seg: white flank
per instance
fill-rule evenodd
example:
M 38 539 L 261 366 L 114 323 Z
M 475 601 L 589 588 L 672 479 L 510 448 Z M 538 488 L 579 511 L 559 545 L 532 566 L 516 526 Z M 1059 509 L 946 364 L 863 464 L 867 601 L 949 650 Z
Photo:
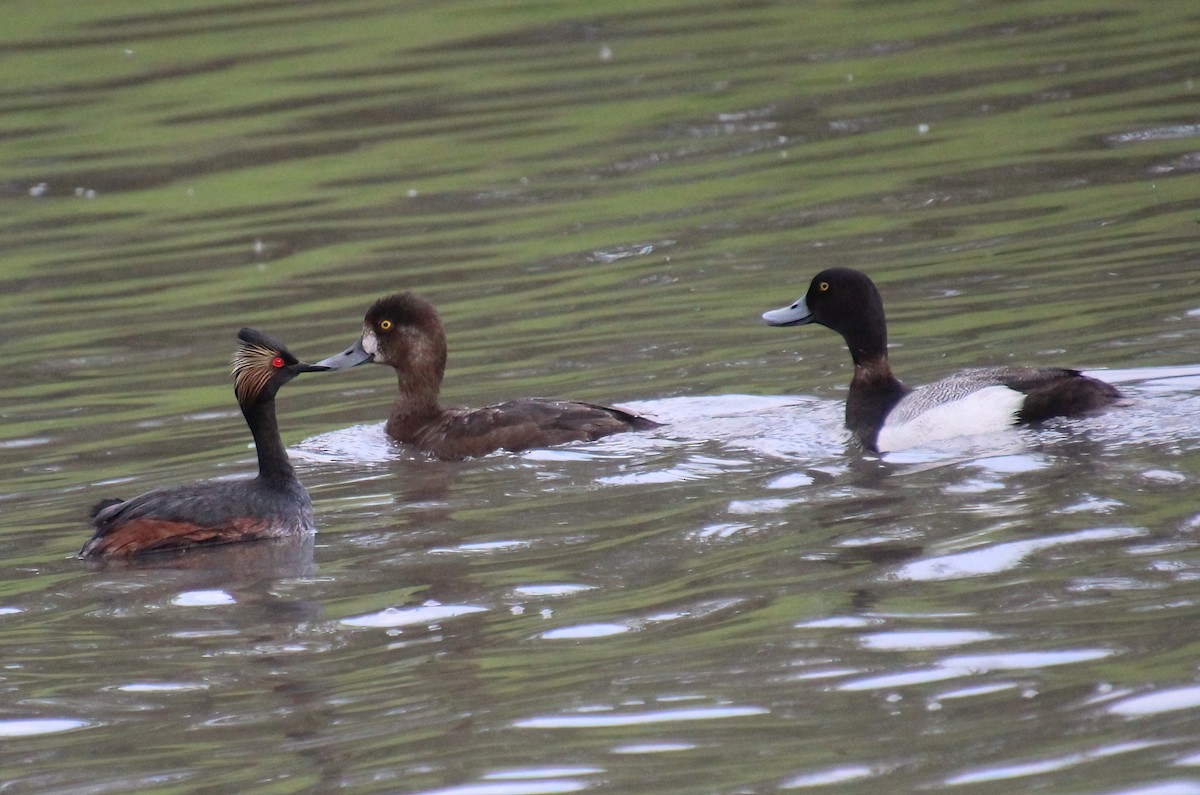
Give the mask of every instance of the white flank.
M 877 446 L 880 452 L 896 451 L 920 446 L 935 441 L 961 436 L 996 432 L 1011 427 L 1025 398 L 1024 394 L 1004 386 L 997 385 L 983 388 L 957 400 L 935 406 L 906 421 L 896 424 L 886 421 L 877 438 Z

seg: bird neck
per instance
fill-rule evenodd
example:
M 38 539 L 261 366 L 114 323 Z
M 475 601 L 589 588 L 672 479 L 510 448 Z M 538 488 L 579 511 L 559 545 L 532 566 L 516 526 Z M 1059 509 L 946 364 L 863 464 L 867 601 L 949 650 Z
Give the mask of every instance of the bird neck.
M 441 410 L 438 401 L 444 370 L 444 364 L 434 361 L 417 361 L 407 368 L 396 368 L 398 383 L 398 393 L 393 406 L 393 414 L 415 419 L 423 419 L 441 414 Z
M 274 397 L 241 406 L 243 414 L 254 438 L 258 459 L 260 480 L 273 484 L 284 484 L 295 480 L 294 473 L 279 433 L 276 416 Z
M 910 390 L 893 373 L 885 355 L 869 358 L 855 359 L 855 368 L 846 403 L 846 425 L 859 439 L 868 450 L 876 450 L 877 434 L 888 414 Z
M 843 336 L 856 366 L 877 370 L 886 368 L 888 356 L 888 336 L 886 318 L 881 298 L 874 288 L 862 298 L 862 305 L 850 317 L 836 317 L 831 327 Z
M 890 376 L 888 361 L 886 328 L 881 320 L 877 322 L 867 322 L 852 329 L 843 331 L 842 335 L 856 367 L 879 371 L 884 370 Z

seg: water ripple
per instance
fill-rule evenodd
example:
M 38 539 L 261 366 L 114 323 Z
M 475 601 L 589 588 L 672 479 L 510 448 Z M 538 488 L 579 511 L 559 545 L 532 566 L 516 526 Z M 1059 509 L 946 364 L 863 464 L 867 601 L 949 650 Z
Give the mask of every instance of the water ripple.
M 959 553 L 954 553 L 916 561 L 903 565 L 890 576 L 896 580 L 923 581 L 951 580 L 995 574 L 1015 568 L 1029 557 L 1039 551 L 1062 545 L 1128 539 L 1146 535 L 1145 531 L 1137 528 L 1098 528 L 1059 535 L 998 544 Z
M 671 709 L 613 714 L 596 713 L 574 714 L 529 718 L 516 721 L 513 725 L 520 728 L 549 729 L 602 728 L 723 719 L 767 714 L 769 710 L 765 708 L 746 706 L 718 706 L 681 709 Z
M 340 623 L 347 626 L 360 627 L 389 628 L 425 624 L 436 624 L 446 619 L 488 611 L 486 607 L 470 605 L 447 605 L 435 603 L 428 603 L 422 606 L 407 608 L 389 607 L 381 611 L 341 619 Z
M 1108 707 L 1110 713 L 1132 717 L 1140 717 L 1182 710 L 1195 709 L 1200 706 L 1200 686 L 1183 687 L 1166 689 L 1117 701 Z
M 868 677 L 843 683 L 837 689 L 845 691 L 861 691 L 897 688 L 969 676 L 976 676 L 995 671 L 1022 670 L 1032 670 L 1062 665 L 1077 664 L 1106 658 L 1116 653 L 1106 649 L 1078 649 L 1080 650 L 1000 653 L 949 657 L 937 662 L 935 667 Z
M 8 737 L 12 738 L 61 733 L 89 727 L 94 725 L 85 720 L 66 718 L 31 718 L 29 719 L 12 719 L 0 720 L 0 737 Z

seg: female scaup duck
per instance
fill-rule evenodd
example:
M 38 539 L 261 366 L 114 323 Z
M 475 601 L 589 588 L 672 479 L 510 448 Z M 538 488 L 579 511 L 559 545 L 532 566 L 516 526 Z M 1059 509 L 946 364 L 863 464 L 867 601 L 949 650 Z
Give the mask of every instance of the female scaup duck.
M 912 391 L 894 376 L 888 361 L 886 326 L 882 300 L 876 286 L 865 274 L 849 268 L 832 268 L 816 274 L 805 296 L 789 306 L 764 313 L 762 318 L 773 327 L 819 323 L 843 335 L 855 365 L 846 405 L 846 425 L 864 447 L 873 452 L 892 451 L 954 436 L 992 432 L 1019 423 L 1035 423 L 1052 417 L 1090 414 L 1123 400 L 1115 387 L 1071 369 L 1002 367 L 967 370 Z
M 390 437 L 440 459 L 455 460 L 479 456 L 502 449 L 513 452 L 577 441 L 591 441 L 614 433 L 658 427 L 659 423 L 616 408 L 573 401 L 526 398 L 477 409 L 441 407 L 437 401 L 447 358 L 446 339 L 438 313 L 427 300 L 408 292 L 381 298 L 372 305 L 365 316 L 361 337 L 347 350 L 318 363 L 331 369 L 346 369 L 367 362 L 394 367 L 400 388 L 385 428 Z
M 235 394 L 256 445 L 260 473 L 255 478 L 230 481 L 210 481 L 155 489 L 130 500 L 105 500 L 94 507 L 91 518 L 96 534 L 81 548 L 80 557 L 126 557 L 163 550 L 301 535 L 315 531 L 310 497 L 293 472 L 279 434 L 275 411 L 276 392 L 299 373 L 329 369 L 323 366 L 299 362 L 284 346 L 258 331 L 244 327 L 238 334 L 241 344 L 233 359 Z

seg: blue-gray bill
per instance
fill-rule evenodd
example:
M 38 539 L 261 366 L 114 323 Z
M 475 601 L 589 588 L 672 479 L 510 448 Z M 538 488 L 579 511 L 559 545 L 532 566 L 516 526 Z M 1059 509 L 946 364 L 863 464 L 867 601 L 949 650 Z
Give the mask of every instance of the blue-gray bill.
M 762 318 L 767 324 L 774 326 L 786 326 L 807 324 L 812 322 L 813 316 L 807 306 L 805 299 L 802 297 L 789 306 L 773 310 L 763 313 Z
M 331 370 L 338 370 L 347 369 L 365 363 L 373 361 L 375 355 L 364 349 L 362 340 L 358 339 L 349 349 L 317 362 L 317 366 L 325 367 Z

